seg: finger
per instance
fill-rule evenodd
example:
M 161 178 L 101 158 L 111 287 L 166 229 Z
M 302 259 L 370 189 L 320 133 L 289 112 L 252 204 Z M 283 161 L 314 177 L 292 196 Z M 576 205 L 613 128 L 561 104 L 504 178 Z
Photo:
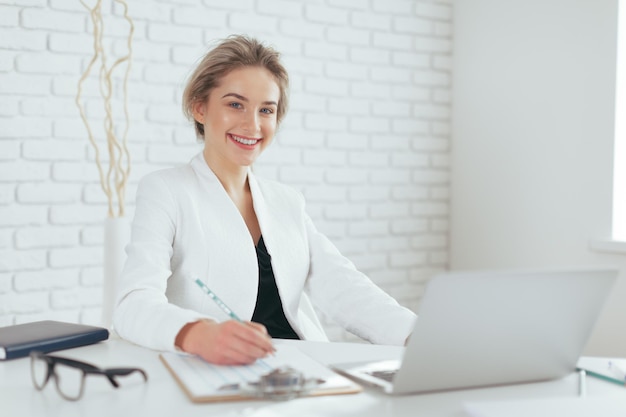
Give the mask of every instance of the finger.
M 221 351 L 215 362 L 219 364 L 230 365 L 245 365 L 254 363 L 258 359 L 255 355 L 251 355 L 232 346 L 230 349 Z
M 266 335 L 270 336 L 269 335 L 269 334 L 266 327 L 263 324 L 255 322 L 249 321 L 247 322 L 245 322 L 245 324 L 259 330 Z
M 257 348 L 247 342 L 238 336 L 238 331 L 237 326 L 224 326 L 220 331 L 217 337 L 206 352 L 210 362 L 226 365 L 248 364 L 253 362 L 259 357 L 264 356 L 262 349 Z
M 267 356 L 268 352 L 263 348 L 247 342 L 241 339 L 231 344 L 230 354 L 229 352 L 230 357 L 239 361 L 252 362 L 257 359 L 263 358 Z
M 246 331 L 243 331 L 237 335 L 242 338 L 244 342 L 262 351 L 262 356 L 266 356 L 268 354 L 274 352 L 274 349 L 272 341 L 268 334 L 260 328 L 246 324 Z
M 255 332 L 250 336 L 255 338 L 255 340 L 248 340 L 252 343 L 254 343 L 266 350 L 269 354 L 275 352 L 272 340 L 265 326 L 259 323 L 253 322 L 246 322 L 244 323 Z
M 231 347 L 235 351 L 246 356 L 255 358 L 265 357 L 273 349 L 271 341 L 267 335 L 262 333 L 257 327 L 250 326 L 246 323 L 233 322 L 224 326 L 229 340 L 224 341 L 226 345 Z
M 198 354 L 209 362 L 226 365 L 248 364 L 254 362 L 257 358 L 265 355 L 262 349 L 254 348 L 251 350 L 248 342 L 236 335 L 241 332 L 255 332 L 259 331 L 244 324 L 236 322 L 230 322 L 218 323 L 211 321 L 199 321 L 190 325 L 184 341 L 180 343 L 181 347 L 190 353 Z
M 236 350 L 231 348 L 226 350 L 221 350 L 218 352 L 214 352 L 202 356 L 209 362 L 214 363 L 220 365 L 247 365 L 255 362 L 257 358 L 242 353 Z
M 265 338 L 268 343 L 269 344 L 266 344 L 273 353 L 275 350 L 272 340 L 271 336 L 267 330 L 267 329 L 263 324 L 254 322 L 246 322 L 246 324 L 258 331 L 260 331 Z

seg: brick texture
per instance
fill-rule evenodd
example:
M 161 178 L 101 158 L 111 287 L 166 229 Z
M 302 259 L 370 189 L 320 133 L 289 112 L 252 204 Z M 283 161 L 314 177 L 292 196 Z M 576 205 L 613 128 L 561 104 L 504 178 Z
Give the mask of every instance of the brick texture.
M 292 80 L 291 107 L 273 145 L 257 163 L 257 173 L 293 185 L 307 197 L 307 208 L 316 223 L 358 267 L 403 304 L 416 311 L 429 277 L 447 268 L 448 258 L 452 44 L 452 2 L 441 0 L 324 0 L 166 1 L 129 1 L 129 12 L 135 23 L 134 56 L 129 86 L 131 122 L 128 141 L 133 163 L 126 200 L 132 215 L 137 180 L 153 170 L 184 163 L 200 150 L 190 123 L 184 120 L 179 107 L 184 80 L 199 57 L 215 39 L 242 32 L 259 38 L 281 50 Z M 106 201 L 99 185 L 94 153 L 74 103 L 78 79 L 92 57 L 92 26 L 87 11 L 78 3 L 55 0 L 6 1 L 0 8 L 0 326 L 45 318 L 87 322 L 98 321 L 102 279 L 102 222 L 106 215 Z M 104 0 L 104 44 L 109 63 L 126 52 L 125 35 L 127 28 L 120 5 Z M 105 162 L 108 158 L 102 143 L 102 104 L 94 75 L 85 83 L 83 96 Z M 336 340 L 357 340 L 322 315 L 330 337 Z M 114 81 L 114 115 L 121 115 L 121 79 Z

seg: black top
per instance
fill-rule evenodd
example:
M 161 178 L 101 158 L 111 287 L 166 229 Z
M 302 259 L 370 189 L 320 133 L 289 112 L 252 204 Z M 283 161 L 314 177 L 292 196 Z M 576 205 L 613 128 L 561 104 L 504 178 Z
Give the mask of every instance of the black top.
M 299 337 L 290 325 L 285 316 L 275 279 L 271 262 L 271 257 L 267 250 L 262 235 L 256 248 L 259 271 L 259 282 L 257 299 L 255 309 L 251 321 L 263 324 L 267 329 L 271 337 L 285 339 L 299 339 Z

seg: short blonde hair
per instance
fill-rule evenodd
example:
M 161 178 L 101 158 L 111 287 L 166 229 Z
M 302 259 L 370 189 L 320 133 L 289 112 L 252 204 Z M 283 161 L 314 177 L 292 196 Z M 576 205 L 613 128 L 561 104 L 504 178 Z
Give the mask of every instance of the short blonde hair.
M 204 139 L 204 125 L 196 121 L 193 116 L 193 105 L 199 101 L 205 102 L 214 88 L 219 85 L 220 79 L 235 69 L 246 67 L 261 67 L 267 69 L 274 77 L 279 88 L 280 93 L 277 105 L 277 125 L 281 122 L 287 110 L 289 82 L 288 73 L 280 61 L 280 53 L 270 47 L 264 45 L 256 39 L 241 35 L 232 35 L 222 40 L 219 44 L 206 54 L 190 77 L 184 90 L 182 102 L 183 112 L 188 119 L 194 121 L 196 134 L 200 139 Z

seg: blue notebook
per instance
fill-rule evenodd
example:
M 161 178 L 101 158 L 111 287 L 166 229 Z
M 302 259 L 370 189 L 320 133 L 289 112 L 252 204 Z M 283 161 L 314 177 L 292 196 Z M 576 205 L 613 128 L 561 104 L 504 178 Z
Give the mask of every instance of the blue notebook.
M 109 333 L 107 329 L 101 327 L 48 320 L 9 326 L 0 327 L 0 360 L 8 360 L 27 356 L 33 351 L 49 352 L 77 347 L 95 343 L 108 339 Z

